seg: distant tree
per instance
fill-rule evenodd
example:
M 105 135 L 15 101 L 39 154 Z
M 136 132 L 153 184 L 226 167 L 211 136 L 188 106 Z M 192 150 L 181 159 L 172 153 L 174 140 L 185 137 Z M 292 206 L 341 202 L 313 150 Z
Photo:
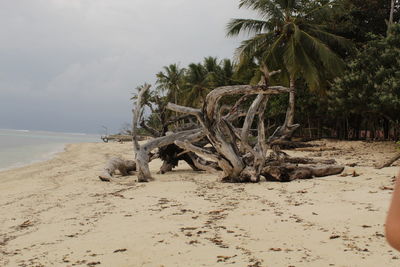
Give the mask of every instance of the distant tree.
M 205 57 L 202 63 L 191 63 L 187 68 L 184 78 L 184 87 L 182 99 L 183 99 L 185 105 L 195 107 L 199 107 L 203 103 L 206 96 L 210 91 L 217 87 L 225 85 L 230 85 L 235 83 L 234 78 L 235 73 L 234 71 L 235 67 L 229 59 L 225 59 L 220 61 L 215 57 Z
M 163 92 L 167 92 L 166 96 L 167 96 L 168 100 L 178 105 L 178 96 L 181 91 L 183 80 L 185 70 L 180 68 L 177 64 L 171 64 L 171 65 L 163 67 L 163 71 L 159 72 L 156 76 L 157 80 L 158 89 Z

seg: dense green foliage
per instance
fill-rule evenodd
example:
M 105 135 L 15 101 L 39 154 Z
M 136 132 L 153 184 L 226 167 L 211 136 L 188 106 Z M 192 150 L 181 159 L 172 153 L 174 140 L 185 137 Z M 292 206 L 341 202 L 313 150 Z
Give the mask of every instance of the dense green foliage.
M 256 84 L 260 78 L 260 64 L 266 65 L 271 70 L 281 69 L 284 73 L 271 82 L 287 86 L 291 77 L 296 86 L 296 111 L 295 122 L 303 125 L 296 134 L 303 137 L 372 138 L 399 138 L 400 130 L 400 28 L 398 23 L 400 15 L 400 1 L 395 0 L 394 24 L 388 29 L 391 0 L 240 0 L 240 7 L 255 10 L 255 19 L 232 19 L 227 26 L 228 35 L 234 36 L 240 33 L 249 33 L 249 39 L 243 42 L 236 52 L 237 64 L 228 59 L 220 60 L 213 57 L 205 57 L 203 62 L 193 63 L 181 68 L 176 64 L 166 66 L 157 75 L 157 84 L 146 99 L 148 106 L 152 111 L 150 118 L 151 125 L 155 128 L 160 127 L 160 115 L 168 102 L 194 107 L 200 107 L 210 91 L 219 86 L 238 84 Z M 272 131 L 284 122 L 288 99 L 287 94 L 272 98 L 267 109 L 268 131 Z M 165 120 L 175 115 L 167 112 Z M 233 104 L 235 98 L 224 100 Z
M 376 128 L 382 121 L 385 138 L 389 138 L 389 127 L 388 123 L 395 124 L 392 126 L 399 126 L 400 96 L 400 25 L 394 25 L 390 30 L 388 37 L 382 38 L 378 36 L 370 36 L 371 38 L 348 65 L 348 71 L 341 77 L 336 79 L 332 86 L 330 97 L 332 110 L 338 117 L 351 121 L 356 130 L 365 129 L 371 129 Z

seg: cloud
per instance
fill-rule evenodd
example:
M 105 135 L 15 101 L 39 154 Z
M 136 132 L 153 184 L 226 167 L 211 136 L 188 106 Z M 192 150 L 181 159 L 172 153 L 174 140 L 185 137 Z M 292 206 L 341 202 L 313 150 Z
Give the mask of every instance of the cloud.
M 231 57 L 240 40 L 225 38 L 225 26 L 230 18 L 247 16 L 249 12 L 237 10 L 238 1 L 224 0 L 118 0 L 114 1 L 106 0 L 15 0 L 0 2 L 0 23 L 5 27 L 0 27 L 0 128 L 26 128 L 48 130 L 97 132 L 104 124 L 116 131 L 122 123 L 130 120 L 131 104 L 129 100 L 130 94 L 137 85 L 147 82 L 154 83 L 156 74 L 164 65 L 179 63 L 183 66 L 191 62 L 201 61 L 204 56 Z

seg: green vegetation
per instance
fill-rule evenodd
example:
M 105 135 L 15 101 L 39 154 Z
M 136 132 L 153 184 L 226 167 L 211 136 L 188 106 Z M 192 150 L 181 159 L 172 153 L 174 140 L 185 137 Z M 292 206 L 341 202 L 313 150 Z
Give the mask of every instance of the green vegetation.
M 165 111 L 165 105 L 169 102 L 192 107 L 200 107 L 210 91 L 219 86 L 238 84 L 254 84 L 259 82 L 261 76 L 260 67 L 266 67 L 271 71 L 282 70 L 270 83 L 288 86 L 296 90 L 291 95 L 274 97 L 267 106 L 266 117 L 268 131 L 273 131 L 286 120 L 288 124 L 298 123 L 302 126 L 295 135 L 310 138 L 329 137 L 347 139 L 374 139 L 399 139 L 400 133 L 400 27 L 398 23 L 400 15 L 400 1 L 394 1 L 393 22 L 390 24 L 391 0 L 241 0 L 238 8 L 247 8 L 254 11 L 254 17 L 249 19 L 232 19 L 227 25 L 227 35 L 232 37 L 244 33 L 250 37 L 242 43 L 235 53 L 235 63 L 228 59 L 220 60 L 214 57 L 205 57 L 203 62 L 193 63 L 183 67 L 174 64 L 164 67 L 157 75 L 157 85 L 147 94 L 146 104 L 152 111 L 149 124 L 156 129 L 175 114 Z M 285 118 L 288 101 L 292 110 L 296 100 L 296 112 L 294 117 Z M 226 99 L 231 103 L 237 99 Z M 244 105 L 250 103 L 250 98 Z

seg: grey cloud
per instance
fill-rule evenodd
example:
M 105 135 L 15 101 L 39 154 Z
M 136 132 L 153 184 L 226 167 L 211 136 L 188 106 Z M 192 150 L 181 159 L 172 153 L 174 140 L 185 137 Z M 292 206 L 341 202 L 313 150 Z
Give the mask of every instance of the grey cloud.
M 0 128 L 7 128 L 53 130 L 75 132 L 98 132 L 102 125 L 107 125 L 113 130 L 117 130 L 123 122 L 130 121 L 131 104 L 129 98 L 134 88 L 146 81 L 154 83 L 154 75 L 166 64 L 179 63 L 183 66 L 191 62 L 200 61 L 205 56 L 231 57 L 240 40 L 227 39 L 224 32 L 225 26 L 230 18 L 248 16 L 248 12 L 237 10 L 238 1 L 224 0 L 112 0 L 6 0 L 0 2 L 0 50 Z

